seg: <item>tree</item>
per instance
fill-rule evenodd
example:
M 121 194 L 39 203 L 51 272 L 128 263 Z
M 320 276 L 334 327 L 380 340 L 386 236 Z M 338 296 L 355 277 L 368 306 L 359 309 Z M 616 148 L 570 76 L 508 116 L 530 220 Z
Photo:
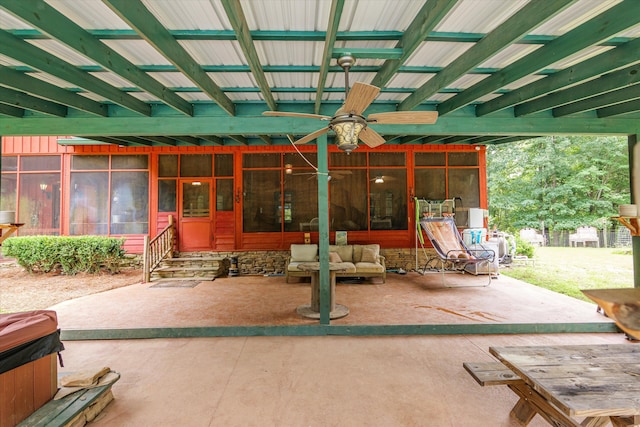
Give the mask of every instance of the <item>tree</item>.
M 525 227 L 541 228 L 541 224 L 553 230 L 571 230 L 581 225 L 591 225 L 601 228 L 603 224 L 602 219 L 616 215 L 618 204 L 629 203 L 629 177 L 627 143 L 626 138 L 620 137 L 547 137 L 488 147 L 487 161 L 490 219 L 492 224 L 503 230 L 513 230 Z

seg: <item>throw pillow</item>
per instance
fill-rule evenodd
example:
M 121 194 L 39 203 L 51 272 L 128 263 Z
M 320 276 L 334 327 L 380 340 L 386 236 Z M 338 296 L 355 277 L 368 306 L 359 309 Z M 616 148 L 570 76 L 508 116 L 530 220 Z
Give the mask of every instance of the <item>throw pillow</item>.
M 341 263 L 342 261 L 342 260 L 340 256 L 337 252 L 330 252 L 329 255 L 329 262 L 334 263 Z
M 375 263 L 377 262 L 377 255 L 375 250 L 370 248 L 369 248 L 364 247 L 362 251 L 362 256 L 361 260 L 362 262 Z

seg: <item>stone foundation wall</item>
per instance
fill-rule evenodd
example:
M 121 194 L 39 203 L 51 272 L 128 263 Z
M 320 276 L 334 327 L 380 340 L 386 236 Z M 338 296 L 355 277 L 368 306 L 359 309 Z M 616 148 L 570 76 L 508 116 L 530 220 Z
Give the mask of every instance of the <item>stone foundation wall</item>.
M 209 256 L 216 257 L 238 257 L 238 269 L 240 275 L 275 275 L 284 274 L 285 269 L 290 253 L 287 249 L 287 251 L 240 251 L 218 252 L 202 252 L 192 253 L 182 252 L 174 256 L 179 257 L 185 257 L 198 256 L 205 257 Z M 411 271 L 415 269 L 416 265 L 416 254 L 415 249 L 401 248 L 395 249 L 381 249 L 381 253 L 385 258 L 385 262 L 387 270 L 396 270 L 401 268 L 407 271 Z M 422 266 L 427 262 L 423 251 L 420 247 L 418 250 L 418 265 Z M 426 249 L 428 255 L 433 255 L 433 249 Z

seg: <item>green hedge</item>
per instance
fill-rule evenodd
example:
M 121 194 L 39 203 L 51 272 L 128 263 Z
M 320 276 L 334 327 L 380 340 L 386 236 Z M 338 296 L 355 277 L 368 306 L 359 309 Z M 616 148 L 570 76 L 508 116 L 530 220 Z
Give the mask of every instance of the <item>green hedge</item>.
M 125 239 L 99 236 L 80 236 L 76 237 L 58 236 L 21 236 L 9 238 L 2 243 L 2 252 L 4 256 L 16 258 L 17 262 L 29 272 L 60 272 L 71 275 L 81 272 L 96 273 L 102 270 L 106 270 L 113 274 L 119 271 L 121 261 L 126 253 L 122 247 Z

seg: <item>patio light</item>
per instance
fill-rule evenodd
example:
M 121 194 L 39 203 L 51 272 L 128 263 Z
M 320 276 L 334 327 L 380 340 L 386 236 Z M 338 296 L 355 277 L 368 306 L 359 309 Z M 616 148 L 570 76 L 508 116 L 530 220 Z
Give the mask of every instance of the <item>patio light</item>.
M 366 126 L 366 122 L 363 117 L 358 115 L 347 114 L 342 116 L 339 116 L 333 119 L 330 125 L 331 129 L 336 133 L 336 140 L 338 148 L 344 151 L 348 154 L 358 147 L 358 137 L 360 133 Z

